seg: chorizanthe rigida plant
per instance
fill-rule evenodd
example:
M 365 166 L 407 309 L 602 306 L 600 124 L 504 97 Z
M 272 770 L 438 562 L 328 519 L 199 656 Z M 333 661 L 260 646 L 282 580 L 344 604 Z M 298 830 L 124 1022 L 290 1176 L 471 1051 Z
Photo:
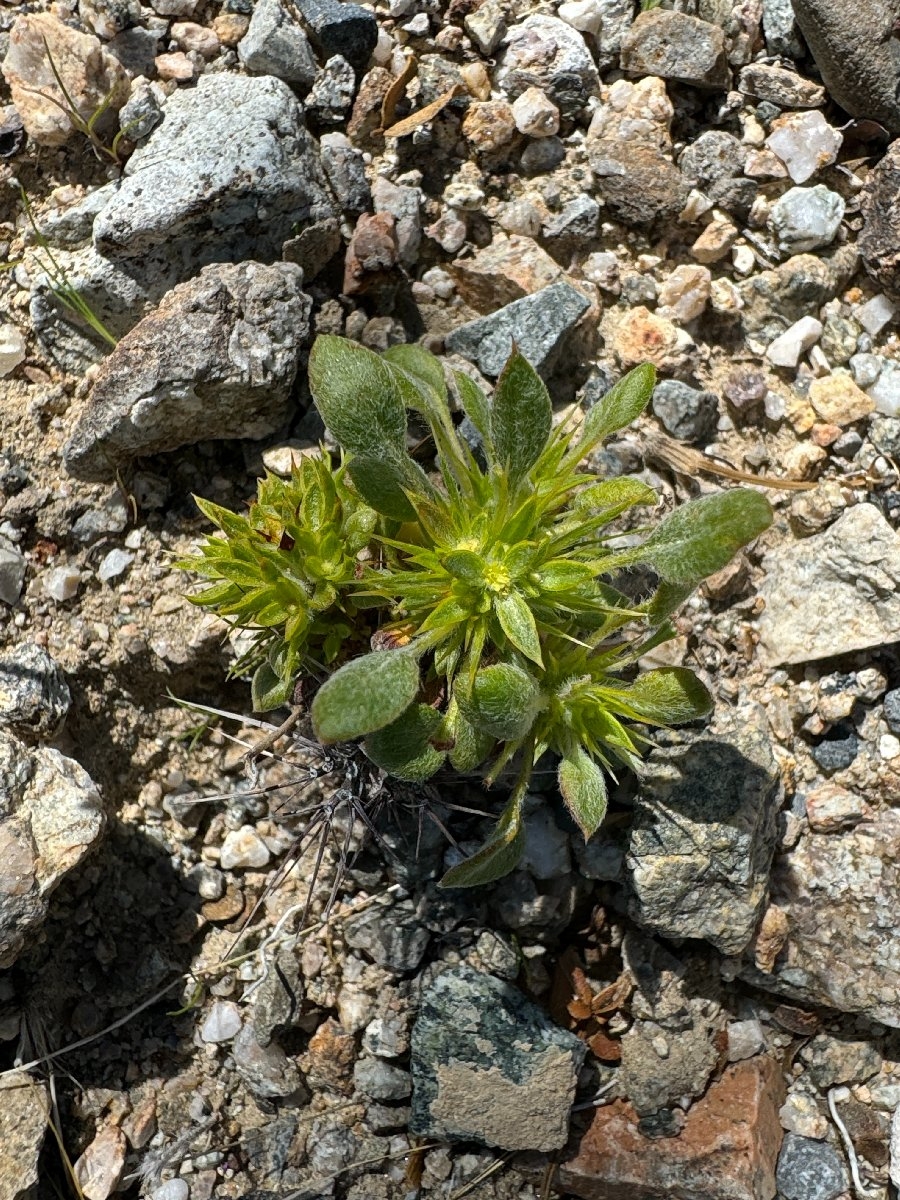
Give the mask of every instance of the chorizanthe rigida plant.
M 469 886 L 494 880 L 516 866 L 524 841 L 522 809 L 533 768 L 546 753 L 559 756 L 558 781 L 565 803 L 587 839 L 596 831 L 606 812 L 606 778 L 622 765 L 635 769 L 645 737 L 634 724 L 665 726 L 695 719 L 711 710 L 711 696 L 689 669 L 673 667 L 638 672 L 638 659 L 675 634 L 668 618 L 697 585 L 771 524 L 770 504 L 755 490 L 736 489 L 693 500 L 654 524 L 655 491 L 635 477 L 596 478 L 584 463 L 609 435 L 629 425 L 647 406 L 655 380 L 652 366 L 637 367 L 586 413 L 578 429 L 554 426 L 545 383 L 514 348 L 490 399 L 467 375 L 447 367 L 418 345 L 395 346 L 380 356 L 353 342 L 321 335 L 310 353 L 309 380 L 316 406 L 344 452 L 338 465 L 326 453 L 302 459 L 288 480 L 266 476 L 246 517 L 200 500 L 200 508 L 221 530 L 181 564 L 211 584 L 192 599 L 254 633 L 253 647 L 235 669 L 253 668 L 253 706 L 262 712 L 285 703 L 304 674 L 320 682 L 310 710 L 315 733 L 323 743 L 361 739 L 365 753 L 391 776 L 421 783 L 446 765 L 464 772 L 486 765 L 487 783 L 512 764 L 516 781 L 490 841 L 444 876 L 444 885 Z M 428 473 L 407 453 L 409 413 L 425 421 L 433 439 L 435 469 Z M 638 564 L 651 569 L 657 585 L 638 603 L 615 586 L 621 572 Z M 614 520 L 631 508 L 642 508 L 648 520 L 623 537 Z M 481 442 L 477 454 L 457 432 L 453 412 L 467 415 Z

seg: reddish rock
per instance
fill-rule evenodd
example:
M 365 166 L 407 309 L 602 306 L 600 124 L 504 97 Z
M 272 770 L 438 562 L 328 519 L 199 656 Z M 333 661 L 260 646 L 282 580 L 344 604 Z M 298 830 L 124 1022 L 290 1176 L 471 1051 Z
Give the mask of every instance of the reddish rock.
M 772 1059 L 761 1056 L 735 1064 L 688 1111 L 683 1129 L 675 1138 L 648 1139 L 638 1131 L 638 1118 L 630 1104 L 620 1100 L 597 1110 L 575 1157 L 560 1166 L 557 1187 L 583 1200 L 772 1200 L 776 1193 L 775 1167 L 783 1134 L 777 1114 L 784 1097 L 780 1068 Z
M 473 257 L 455 260 L 450 267 L 450 273 L 456 282 L 458 291 L 465 303 L 479 312 L 486 314 L 542 289 L 562 278 L 563 273 L 556 261 L 530 237 L 515 235 L 507 237 L 497 234 L 489 245 L 477 251 Z
M 395 230 L 395 217 L 386 211 L 373 214 L 361 214 L 347 249 L 343 289 L 345 295 L 355 295 L 371 289 L 396 267 L 398 260 L 398 248 Z

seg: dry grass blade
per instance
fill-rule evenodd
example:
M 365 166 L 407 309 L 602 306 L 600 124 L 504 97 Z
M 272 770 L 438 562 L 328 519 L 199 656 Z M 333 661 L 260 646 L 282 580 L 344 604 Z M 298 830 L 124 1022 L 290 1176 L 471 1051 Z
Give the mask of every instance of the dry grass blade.
M 644 435 L 643 444 L 645 454 L 680 474 L 691 477 L 699 473 L 709 474 L 736 482 L 751 484 L 767 488 L 786 490 L 808 490 L 817 487 L 816 482 L 785 479 L 746 472 L 715 462 L 700 452 L 658 433 Z
M 460 84 L 455 84 L 452 88 L 432 102 L 421 109 L 382 131 L 385 137 L 403 137 L 415 132 L 418 128 L 434 119 L 463 89 Z
M 381 109 L 381 131 L 383 132 L 391 125 L 394 120 L 397 104 L 404 94 L 408 84 L 417 72 L 417 62 L 414 55 L 410 54 L 407 58 L 401 73 L 395 78 L 384 97 Z

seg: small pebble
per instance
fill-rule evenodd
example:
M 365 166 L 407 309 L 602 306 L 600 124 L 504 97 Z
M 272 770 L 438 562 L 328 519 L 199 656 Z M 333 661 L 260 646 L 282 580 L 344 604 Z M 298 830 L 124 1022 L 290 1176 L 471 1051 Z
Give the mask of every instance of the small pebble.
M 191 81 L 196 73 L 194 64 L 186 54 L 180 51 L 162 54 L 156 57 L 155 62 L 156 70 L 160 79 L 164 81 L 185 82 Z
M 804 316 L 771 342 L 766 351 L 766 357 L 773 365 L 788 368 L 796 368 L 802 355 L 817 342 L 823 331 L 822 323 L 811 316 Z
M 834 240 L 845 212 L 845 202 L 841 196 L 820 184 L 810 188 L 795 187 L 786 192 L 772 207 L 769 217 L 769 228 L 778 241 L 780 251 L 786 255 L 793 255 L 821 248 L 828 245 Z
M 521 134 L 536 138 L 543 138 L 558 133 L 560 118 L 559 108 L 537 87 L 529 87 L 513 102 L 512 111 L 516 127 Z
M 190 1188 L 186 1180 L 179 1178 L 175 1178 L 158 1185 L 150 1194 L 152 1200 L 189 1200 L 190 1194 Z
M 872 337 L 876 336 L 889 324 L 894 320 L 897 310 L 893 302 L 885 294 L 878 294 L 855 311 L 855 315 L 860 324 Z
M 108 552 L 102 560 L 97 571 L 97 576 L 100 581 L 105 583 L 117 578 L 123 574 L 134 560 L 135 555 L 124 550 L 117 548 Z
M 0 324 L 0 377 L 4 377 L 10 374 L 25 358 L 26 354 L 24 337 L 21 332 L 15 325 L 8 324 Z
M 208 1014 L 200 1027 L 200 1036 L 204 1042 L 216 1044 L 228 1041 L 235 1037 L 242 1027 L 242 1022 L 240 1010 L 237 1004 L 231 1001 L 218 1000 L 214 1002 Z
M 784 164 L 792 180 L 796 183 L 803 183 L 817 172 L 835 161 L 843 140 L 842 133 L 830 126 L 820 111 L 790 113 L 773 122 L 772 131 L 766 140 L 766 144 Z
M 62 566 L 52 569 L 45 574 L 42 581 L 44 589 L 51 598 L 60 602 L 68 601 L 76 595 L 80 586 L 81 578 L 79 570 L 72 566 Z
M 237 830 L 229 831 L 224 838 L 220 856 L 220 865 L 224 870 L 239 869 L 258 869 L 267 865 L 270 860 L 270 853 L 268 848 L 258 835 L 252 826 L 246 825 Z

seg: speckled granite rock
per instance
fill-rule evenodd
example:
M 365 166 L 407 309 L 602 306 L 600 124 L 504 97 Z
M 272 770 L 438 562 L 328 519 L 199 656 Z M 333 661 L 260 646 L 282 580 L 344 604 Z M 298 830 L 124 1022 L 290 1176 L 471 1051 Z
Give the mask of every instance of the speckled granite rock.
M 786 914 L 788 938 L 769 975 L 746 963 L 740 974 L 751 983 L 808 1004 L 829 1006 L 843 1012 L 859 1013 L 894 1028 L 900 1028 L 900 932 L 895 915 L 900 884 L 900 811 L 885 809 L 851 830 L 840 833 L 809 834 L 791 851 L 776 858 L 772 874 L 772 901 Z
M 681 746 L 654 751 L 647 760 L 626 860 L 630 889 L 629 912 L 641 925 L 665 936 L 704 938 L 725 953 L 739 953 L 749 942 L 765 904 L 769 871 L 775 844 L 775 822 L 782 795 L 778 770 L 770 747 L 768 730 L 762 711 L 755 706 L 731 713 L 723 710 L 715 727 Z
M 413 1098 L 410 1131 L 423 1136 L 476 1141 L 507 1150 L 552 1150 L 564 1145 L 577 1076 L 585 1054 L 585 1046 L 573 1035 L 555 1026 L 540 1009 L 509 984 L 462 966 L 442 973 L 421 997 L 419 1013 L 412 1035 Z

